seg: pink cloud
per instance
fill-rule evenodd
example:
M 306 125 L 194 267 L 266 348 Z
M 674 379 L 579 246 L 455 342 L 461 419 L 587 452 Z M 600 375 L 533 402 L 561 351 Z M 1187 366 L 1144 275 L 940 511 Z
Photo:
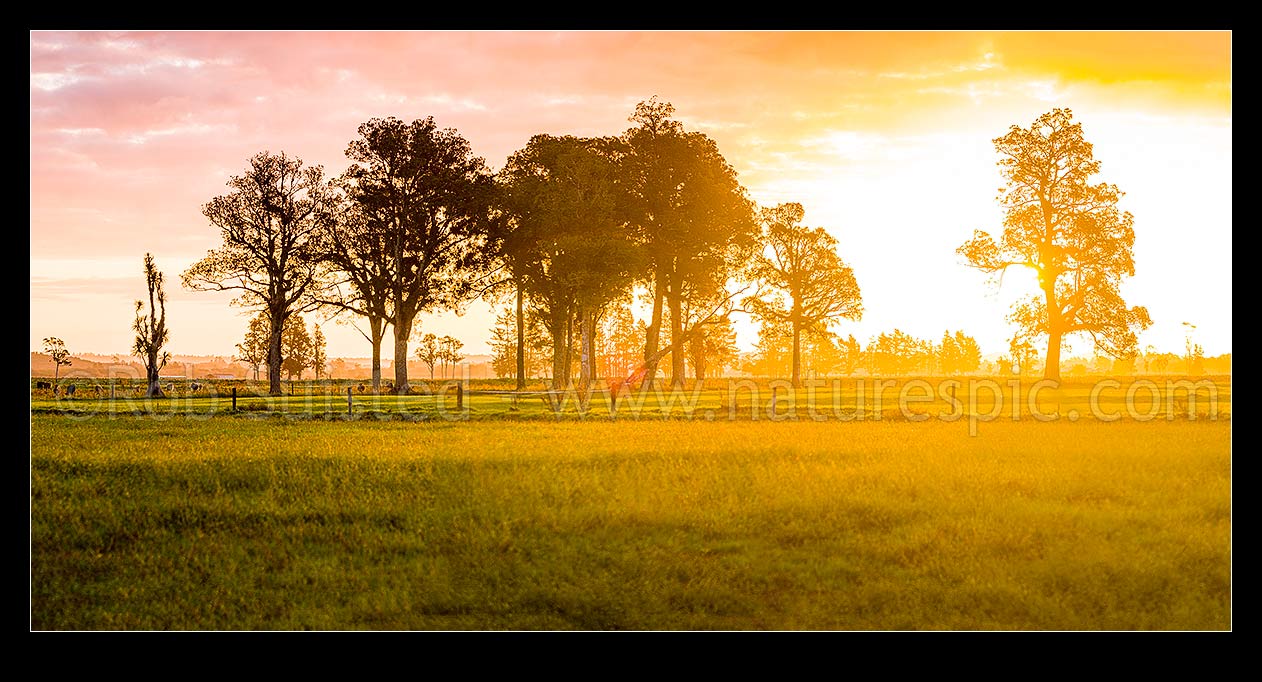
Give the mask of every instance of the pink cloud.
M 33 258 L 136 258 L 151 249 L 167 263 L 195 259 L 218 240 L 199 211 L 258 150 L 285 151 L 335 174 L 347 167 L 344 151 L 360 123 L 375 116 L 434 117 L 441 126 L 457 128 L 494 168 L 537 132 L 597 135 L 623 132 L 636 102 L 656 94 L 676 105 L 679 118 L 713 136 L 747 186 L 769 192 L 799 181 L 819 182 L 821 173 L 849 169 L 857 163 L 808 142 L 830 131 L 882 131 L 926 128 L 1001 131 L 1014 121 L 1010 110 L 1046 106 L 1010 82 L 1024 67 L 1019 49 L 1036 52 L 1038 39 L 955 33 L 941 34 L 702 32 L 39 32 L 30 36 L 31 253 Z M 977 105 L 967 93 L 980 90 L 1006 96 L 1007 110 Z M 1002 51 L 1002 69 L 960 70 L 960 65 L 977 64 L 986 50 Z M 1101 37 L 1100 61 L 1118 60 L 1123 52 Z M 1160 89 L 1149 72 L 1134 71 L 1146 94 Z M 937 74 L 923 79 L 876 78 L 882 73 Z M 56 291 L 91 290 L 90 282 L 75 280 Z

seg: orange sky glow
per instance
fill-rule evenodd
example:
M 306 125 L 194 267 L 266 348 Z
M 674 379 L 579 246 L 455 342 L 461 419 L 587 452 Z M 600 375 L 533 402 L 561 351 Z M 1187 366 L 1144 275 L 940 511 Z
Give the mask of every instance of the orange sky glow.
M 947 328 L 973 334 L 986 354 L 1004 353 L 1014 328 L 1004 320 L 1012 300 L 1034 291 L 1032 277 L 1012 272 L 997 289 L 953 252 L 977 228 L 998 232 L 1002 216 L 994 198 L 1001 183 L 991 140 L 1055 107 L 1070 107 L 1102 164 L 1101 178 L 1126 191 L 1121 206 L 1135 215 L 1137 273 L 1123 285 L 1128 304 L 1147 306 L 1155 324 L 1141 336 L 1141 346 L 1182 353 L 1186 320 L 1209 356 L 1231 352 L 1232 197 L 1231 36 L 1229 32 L 440 32 L 36 32 L 30 34 L 30 126 L 31 350 L 46 336 L 60 336 L 73 352 L 124 353 L 131 347 L 132 302 L 143 295 L 142 255 L 149 250 L 167 276 L 172 353 L 230 356 L 246 329 L 249 312 L 229 305 L 232 295 L 183 291 L 178 274 L 220 241 L 199 210 L 259 151 L 287 152 L 336 175 L 349 165 L 343 153 L 359 124 L 373 117 L 424 118 L 458 130 L 495 170 L 534 134 L 617 135 L 638 102 L 654 95 L 673 104 L 686 127 L 711 136 L 757 203 L 802 202 L 807 225 L 824 227 L 835 236 L 862 289 L 865 317 L 833 328 L 862 340 L 895 328 L 936 341 Z M 422 328 L 463 339 L 466 353 L 486 353 L 494 314 L 480 301 L 464 312 L 421 316 Z M 329 357 L 365 357 L 370 347 L 355 329 L 328 321 Z M 757 326 L 738 320 L 739 344 L 752 348 Z M 1074 338 L 1066 355 L 1091 355 L 1089 340 Z

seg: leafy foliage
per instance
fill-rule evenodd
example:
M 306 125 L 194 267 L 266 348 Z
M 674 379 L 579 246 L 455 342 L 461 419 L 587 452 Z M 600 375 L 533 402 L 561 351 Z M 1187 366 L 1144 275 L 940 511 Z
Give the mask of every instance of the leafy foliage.
M 861 294 L 852 269 L 838 256 L 836 239 L 821 228 L 808 228 L 799 224 L 805 213 L 800 203 L 786 203 L 761 211 L 764 227 L 764 250 L 755 256 L 751 268 L 752 275 L 772 289 L 771 293 L 746 299 L 746 306 L 756 318 L 774 323 L 788 323 L 793 340 L 793 384 L 800 384 L 800 336 L 803 331 L 824 333 L 831 322 L 841 319 L 860 319 L 863 311 Z
M 1000 273 L 1013 265 L 1035 269 L 1042 294 L 1017 303 L 1009 317 L 1024 338 L 1045 335 L 1049 338 L 1046 377 L 1058 379 L 1061 337 L 1079 332 L 1091 336 L 1098 350 L 1116 357 L 1132 357 L 1137 350 L 1137 332 L 1152 324 L 1145 307 L 1128 308 L 1120 293 L 1121 279 L 1134 274 L 1133 250 L 1135 237 L 1133 216 L 1116 206 L 1123 194 L 1115 184 L 1089 182 L 1101 166 L 1069 109 L 1056 109 L 1037 118 L 1028 129 L 1013 125 L 1007 134 L 993 140 L 1001 158 L 998 164 L 1006 184 L 997 199 L 1006 212 L 999 240 L 980 230 L 956 250 L 970 266 L 989 273 Z

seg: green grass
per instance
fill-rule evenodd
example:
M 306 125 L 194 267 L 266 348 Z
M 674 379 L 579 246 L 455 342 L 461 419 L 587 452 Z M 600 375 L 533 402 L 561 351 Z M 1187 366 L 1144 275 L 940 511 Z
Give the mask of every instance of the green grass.
M 677 391 L 663 385 L 621 396 L 616 414 L 619 419 L 651 419 L 665 416 L 713 420 L 767 420 L 794 417 L 805 420 L 918 420 L 923 415 L 965 418 L 979 415 L 979 422 L 1008 417 L 1014 404 L 1022 418 L 1034 419 L 1029 406 L 1032 393 L 1041 415 L 1058 414 L 1057 419 L 1112 419 L 1115 415 L 1130 421 L 1194 416 L 1230 417 L 1231 405 L 1231 378 L 1153 377 L 1110 379 L 1065 380 L 1056 387 L 1046 386 L 1035 377 L 968 377 L 956 379 L 829 379 L 791 392 L 788 382 L 744 379 L 709 380 L 700 389 L 691 383 Z M 232 414 L 254 417 L 276 415 L 327 420 L 477 420 L 570 419 L 609 420 L 612 414 L 608 392 L 595 392 L 588 411 L 580 414 L 576 392 L 562 394 L 558 410 L 538 391 L 515 397 L 496 381 L 472 381 L 458 408 L 455 382 L 417 383 L 418 395 L 401 396 L 352 393 L 349 414 L 345 386 L 335 382 L 298 382 L 293 396 L 268 397 L 262 384 L 241 385 L 237 382 L 207 383 L 191 394 L 185 381 L 171 398 L 144 400 L 142 385 L 119 387 L 112 399 L 108 384 L 83 384 L 74 397 L 56 397 L 46 389 L 32 390 L 32 412 L 87 417 L 188 415 L 203 418 Z M 235 384 L 239 392 L 234 412 L 231 391 Z M 776 410 L 770 410 L 773 392 L 776 396 Z M 1186 399 L 1194 389 L 1195 400 Z
M 466 422 L 317 422 L 275 417 L 86 418 L 34 413 L 31 442 L 32 628 L 44 629 L 1223 629 L 1230 627 L 1230 420 L 992 422 L 970 438 L 966 421 L 877 421 L 489 420 Z

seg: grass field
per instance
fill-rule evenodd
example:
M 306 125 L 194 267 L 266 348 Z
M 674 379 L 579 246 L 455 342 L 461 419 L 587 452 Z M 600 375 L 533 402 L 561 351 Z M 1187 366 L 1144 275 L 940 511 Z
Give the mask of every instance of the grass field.
M 966 420 L 751 421 L 660 419 L 474 419 L 470 421 L 320 421 L 259 415 L 92 416 L 33 398 L 31 457 L 32 628 L 47 629 L 1225 629 L 1231 625 L 1231 471 L 1229 399 L 1219 420 L 994 420 L 971 436 Z

